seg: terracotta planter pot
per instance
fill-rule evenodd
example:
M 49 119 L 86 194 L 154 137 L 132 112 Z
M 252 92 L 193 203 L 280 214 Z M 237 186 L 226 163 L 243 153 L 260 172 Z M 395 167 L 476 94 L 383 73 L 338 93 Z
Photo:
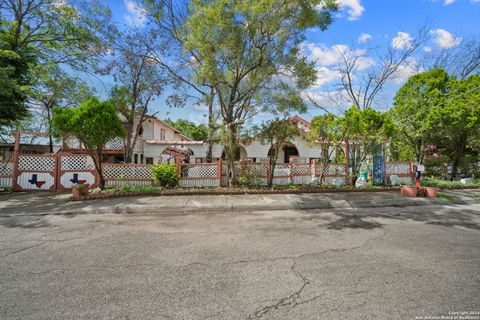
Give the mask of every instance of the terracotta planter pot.
M 400 189 L 402 195 L 406 197 L 416 197 L 417 195 L 417 191 L 416 187 L 410 186 L 401 186 Z
M 423 190 L 425 197 L 431 198 L 435 198 L 438 197 L 438 193 L 439 189 L 437 188 L 428 187 L 424 187 Z
M 80 196 L 80 190 L 76 188 L 72 188 L 72 194 L 73 198 L 79 198 Z

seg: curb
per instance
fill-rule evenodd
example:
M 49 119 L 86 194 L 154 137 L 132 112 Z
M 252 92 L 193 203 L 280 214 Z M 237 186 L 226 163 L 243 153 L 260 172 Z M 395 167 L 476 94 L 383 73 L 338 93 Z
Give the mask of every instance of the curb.
M 295 203 L 291 205 L 274 205 L 266 206 L 236 205 L 229 203 L 223 205 L 199 208 L 194 206 L 186 207 L 171 206 L 161 207 L 150 205 L 142 205 L 137 207 L 126 205 L 117 205 L 108 207 L 92 209 L 66 210 L 54 211 L 49 213 L 35 214 L 12 214 L 0 215 L 0 217 L 25 216 L 69 215 L 90 214 L 167 214 L 187 214 L 198 213 L 200 208 L 203 214 L 223 212 L 225 213 L 240 212 L 256 212 L 267 211 L 290 210 L 312 210 L 335 209 L 375 208 L 400 208 L 434 205 L 463 205 L 480 203 L 480 201 L 472 200 L 460 200 L 449 202 L 436 199 L 414 199 L 405 201 L 405 199 L 376 202 L 371 200 L 350 202 L 344 200 L 307 204 L 303 204 Z

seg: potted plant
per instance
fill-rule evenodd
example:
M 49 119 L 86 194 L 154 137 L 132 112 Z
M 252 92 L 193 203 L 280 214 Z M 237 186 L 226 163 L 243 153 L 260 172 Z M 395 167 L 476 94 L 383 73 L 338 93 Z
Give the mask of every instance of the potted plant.
M 410 186 L 402 185 L 400 188 L 401 194 L 406 197 L 416 197 L 417 195 L 417 190 L 415 186 Z
M 72 194 L 74 198 L 77 198 L 84 195 L 87 195 L 89 190 L 89 184 L 77 184 L 73 186 L 72 187 Z
M 430 198 L 436 198 L 438 195 L 439 188 L 430 187 L 423 187 L 424 196 Z

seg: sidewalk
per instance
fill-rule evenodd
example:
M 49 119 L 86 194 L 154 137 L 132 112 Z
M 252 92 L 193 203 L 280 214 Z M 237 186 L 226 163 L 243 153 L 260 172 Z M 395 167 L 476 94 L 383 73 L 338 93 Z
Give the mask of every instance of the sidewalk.
M 272 194 L 250 195 L 226 195 L 164 196 L 128 197 L 91 201 L 69 201 L 71 194 L 47 193 L 17 193 L 0 195 L 0 216 L 21 215 L 89 214 L 112 213 L 189 213 L 196 212 L 201 213 L 214 212 L 279 210 L 310 209 L 351 208 L 382 207 L 400 207 L 430 205 L 459 204 L 480 203 L 480 190 L 450 190 L 441 192 L 450 199 L 404 198 L 397 192 L 368 192 L 305 194 Z

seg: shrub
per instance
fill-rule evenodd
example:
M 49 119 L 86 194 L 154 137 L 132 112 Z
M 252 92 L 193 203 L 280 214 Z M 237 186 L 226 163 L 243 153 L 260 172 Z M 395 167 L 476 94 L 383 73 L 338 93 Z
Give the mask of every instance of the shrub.
M 152 175 L 156 183 L 161 187 L 168 188 L 172 188 L 178 185 L 178 176 L 177 171 L 175 165 L 167 164 L 159 164 L 152 167 Z
M 263 183 L 262 182 L 260 175 L 259 169 L 255 167 L 247 166 L 242 166 L 239 176 L 237 178 L 237 182 L 239 186 L 244 187 L 252 187 L 259 186 Z

